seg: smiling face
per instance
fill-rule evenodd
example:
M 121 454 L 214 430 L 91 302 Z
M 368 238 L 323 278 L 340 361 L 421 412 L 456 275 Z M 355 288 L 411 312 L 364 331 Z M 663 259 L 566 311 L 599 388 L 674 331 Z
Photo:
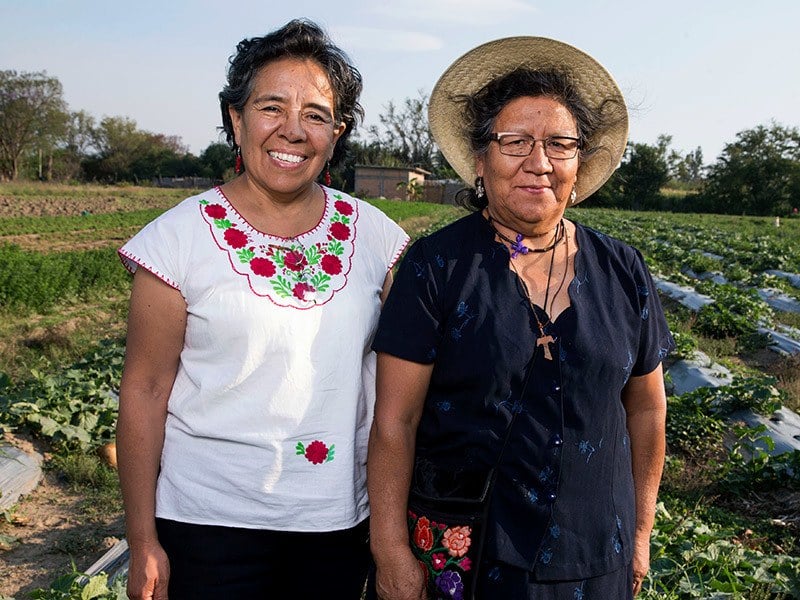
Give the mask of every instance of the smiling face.
M 490 213 L 499 221 L 526 235 L 541 233 L 552 229 L 562 217 L 577 177 L 579 157 L 559 160 L 546 158 L 542 141 L 537 141 L 530 155 L 525 157 L 508 156 L 500 153 L 498 142 L 492 141 L 485 153 L 476 157 L 476 171 L 483 179 Z M 543 96 L 533 97 L 527 96 L 513 99 L 498 113 L 492 132 L 509 132 L 526 134 L 539 140 L 551 136 L 578 137 L 576 121 L 568 109 L 555 99 Z
M 248 181 L 274 200 L 294 199 L 309 192 L 314 182 L 331 156 L 336 142 L 345 129 L 345 124 L 334 121 L 334 96 L 328 78 L 319 64 L 312 60 L 285 58 L 268 63 L 254 76 L 252 92 L 241 112 L 229 108 L 236 142 L 240 146 Z

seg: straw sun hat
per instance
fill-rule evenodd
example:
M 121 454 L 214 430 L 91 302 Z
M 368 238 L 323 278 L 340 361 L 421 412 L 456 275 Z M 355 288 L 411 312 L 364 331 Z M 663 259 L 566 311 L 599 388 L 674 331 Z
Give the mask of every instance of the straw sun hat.
M 520 67 L 536 70 L 559 70 L 568 74 L 581 99 L 592 108 L 603 107 L 603 114 L 609 118 L 610 126 L 588 138 L 588 147 L 599 150 L 582 159 L 577 176 L 575 204 L 591 195 L 605 183 L 619 164 L 626 146 L 628 127 L 628 119 L 623 96 L 613 78 L 594 58 L 568 44 L 547 38 L 522 36 L 499 39 L 477 47 L 457 59 L 441 76 L 432 92 L 429 107 L 429 121 L 432 134 L 444 156 L 464 181 L 471 185 L 476 177 L 474 158 L 467 133 L 463 105 L 457 101 L 457 96 L 471 96 L 497 77 L 505 75 Z

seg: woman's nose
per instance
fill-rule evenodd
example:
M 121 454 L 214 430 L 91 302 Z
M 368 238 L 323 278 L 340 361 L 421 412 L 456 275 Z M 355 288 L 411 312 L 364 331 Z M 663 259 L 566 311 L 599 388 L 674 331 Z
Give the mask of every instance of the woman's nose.
M 280 127 L 280 132 L 288 141 L 292 142 L 303 141 L 306 137 L 306 132 L 302 122 L 300 111 L 289 110 L 285 112 L 285 117 Z
M 551 160 L 546 156 L 544 140 L 534 140 L 533 147 L 531 153 L 526 157 L 523 166 L 525 170 L 539 174 L 540 173 L 547 173 L 553 171 L 553 166 Z

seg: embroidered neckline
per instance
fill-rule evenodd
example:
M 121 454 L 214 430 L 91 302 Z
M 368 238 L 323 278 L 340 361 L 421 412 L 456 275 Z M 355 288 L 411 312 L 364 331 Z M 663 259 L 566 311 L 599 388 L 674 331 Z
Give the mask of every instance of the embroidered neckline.
M 328 302 L 346 283 L 352 260 L 358 215 L 358 207 L 354 199 L 324 187 L 325 207 L 321 220 L 314 228 L 291 238 L 276 236 L 262 232 L 252 226 L 235 208 L 218 186 L 213 191 L 217 194 L 216 202 L 210 200 L 204 194 L 199 201 L 200 212 L 219 248 L 227 252 L 231 267 L 238 274 L 247 277 L 251 289 L 256 295 L 267 297 L 277 305 L 303 309 L 308 309 Z

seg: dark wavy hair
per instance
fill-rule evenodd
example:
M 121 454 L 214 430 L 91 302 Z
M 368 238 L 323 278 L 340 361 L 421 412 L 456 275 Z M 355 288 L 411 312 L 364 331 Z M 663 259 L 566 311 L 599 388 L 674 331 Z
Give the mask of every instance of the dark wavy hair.
M 334 117 L 337 123 L 344 122 L 347 128 L 337 141 L 331 160 L 332 165 L 338 164 L 344 156 L 345 142 L 359 121 L 363 119 L 364 111 L 358 100 L 363 87 L 361 75 L 343 51 L 335 45 L 327 35 L 317 24 L 305 19 L 296 19 L 267 35 L 243 40 L 237 46 L 236 53 L 230 57 L 226 84 L 219 95 L 223 127 L 228 143 L 235 149 L 233 125 L 229 112 L 229 106 L 241 113 L 253 89 L 255 76 L 264 66 L 273 61 L 284 58 L 311 59 L 318 63 L 328 77 L 334 95 Z
M 457 101 L 463 103 L 466 126 L 465 130 L 473 153 L 476 157 L 483 154 L 488 150 L 497 116 L 508 103 L 520 97 L 546 97 L 554 99 L 564 105 L 575 119 L 580 140 L 581 157 L 586 158 L 598 149 L 589 147 L 589 141 L 595 133 L 611 124 L 604 116 L 602 110 L 593 108 L 583 101 L 571 79 L 566 73 L 555 70 L 533 70 L 525 68 L 519 68 L 491 81 L 473 95 L 457 97 Z M 487 207 L 487 197 L 478 198 L 473 188 L 466 188 L 457 194 L 458 202 L 469 208 L 480 210 Z

